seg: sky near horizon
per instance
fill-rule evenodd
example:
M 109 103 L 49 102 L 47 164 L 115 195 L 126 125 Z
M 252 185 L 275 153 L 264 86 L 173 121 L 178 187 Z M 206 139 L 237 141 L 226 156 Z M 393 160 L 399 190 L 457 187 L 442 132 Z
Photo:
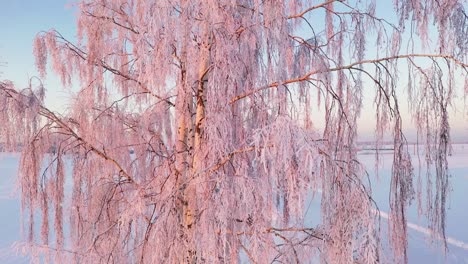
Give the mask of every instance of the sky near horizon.
M 2 0 L 0 7 L 0 35 L 3 36 L 0 40 L 0 80 L 7 79 L 12 81 L 19 88 L 27 87 L 30 77 L 39 76 L 34 64 L 33 47 L 33 40 L 37 33 L 53 28 L 60 32 L 68 39 L 75 39 L 76 31 L 75 14 L 76 10 L 70 5 L 75 1 L 71 0 Z M 453 141 L 468 141 L 468 111 L 465 105 L 463 96 L 461 93 L 454 104 L 455 111 L 452 108 L 450 117 L 452 132 Z M 52 109 L 57 110 L 64 109 L 70 97 L 69 93 L 64 91 L 57 77 L 49 71 L 48 76 L 42 80 L 46 88 L 46 104 Z M 371 139 L 374 131 L 374 120 L 372 108 L 372 99 L 365 93 L 365 106 L 360 123 L 360 140 Z M 410 141 L 415 132 L 411 127 L 411 118 L 406 114 L 405 121 Z M 390 8 L 382 3 L 377 3 L 378 12 Z M 404 107 L 403 111 L 408 108 Z

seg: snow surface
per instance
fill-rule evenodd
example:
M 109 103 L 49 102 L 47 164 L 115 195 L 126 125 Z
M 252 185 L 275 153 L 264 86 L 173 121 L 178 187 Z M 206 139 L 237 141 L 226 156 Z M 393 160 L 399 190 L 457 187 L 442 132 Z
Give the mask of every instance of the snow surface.
M 452 189 L 448 201 L 446 230 L 448 241 L 448 251 L 446 256 L 441 248 L 437 246 L 437 242 L 431 242 L 429 229 L 427 229 L 427 222 L 424 216 L 418 216 L 416 202 L 408 209 L 409 245 L 409 263 L 468 263 L 468 230 L 467 226 L 468 212 L 468 200 L 465 195 L 468 188 L 468 144 L 454 144 L 453 149 L 453 154 L 449 159 Z M 29 263 L 29 258 L 21 255 L 16 249 L 15 244 L 21 240 L 20 229 L 20 204 L 18 192 L 14 189 L 19 158 L 19 154 L 12 154 L 0 153 L 0 260 L 0 264 Z M 381 162 L 377 177 L 371 176 L 373 195 L 381 211 L 381 229 L 384 235 L 387 233 L 388 196 L 392 156 L 392 151 L 384 151 L 381 155 Z M 306 224 L 315 225 L 321 220 L 319 216 L 320 196 L 318 193 L 314 199 L 310 199 L 309 209 L 306 214 L 310 216 Z M 368 149 L 360 153 L 359 158 L 370 174 L 374 176 L 375 157 Z M 413 161 L 416 177 L 418 174 L 418 158 L 414 154 Z M 425 178 L 424 170 L 420 176 Z
M 15 243 L 21 240 L 20 229 L 20 205 L 19 194 L 16 190 L 16 177 L 19 160 L 19 154 L 10 154 L 0 153 L 0 233 L 0 263 L 5 264 L 29 263 L 29 259 L 15 251 Z
M 446 256 L 437 241 L 431 241 L 430 236 L 430 231 L 425 216 L 418 216 L 417 201 L 413 201 L 412 205 L 408 209 L 409 251 L 409 263 L 468 263 L 468 230 L 467 226 L 468 222 L 468 201 L 466 194 L 468 187 L 468 144 L 453 144 L 453 155 L 448 157 L 450 178 L 451 191 L 448 197 L 446 227 L 446 231 L 448 250 Z M 378 177 L 371 177 L 373 192 L 373 196 L 381 210 L 382 232 L 387 233 L 388 228 L 387 223 L 387 215 L 389 208 L 389 192 L 391 169 L 393 154 L 390 150 L 381 154 L 381 161 L 378 173 Z M 364 164 L 371 175 L 375 175 L 375 156 L 368 152 L 363 152 L 359 157 L 360 161 Z M 419 170 L 419 164 L 417 155 L 418 149 L 414 148 L 412 150 L 412 158 L 415 169 L 415 176 L 421 175 L 423 183 L 426 177 L 425 170 Z M 421 163 L 421 167 L 424 167 L 424 152 L 421 146 L 419 150 Z M 416 188 L 417 181 L 414 182 Z

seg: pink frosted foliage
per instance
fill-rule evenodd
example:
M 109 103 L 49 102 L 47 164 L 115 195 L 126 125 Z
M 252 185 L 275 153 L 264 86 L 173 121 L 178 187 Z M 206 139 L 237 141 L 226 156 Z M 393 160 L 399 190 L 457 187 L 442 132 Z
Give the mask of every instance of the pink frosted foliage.
M 449 174 L 446 158 L 450 150 L 450 131 L 447 111 L 457 90 L 466 90 L 467 48 L 466 38 L 467 22 L 464 2 L 455 0 L 423 1 L 394 0 L 396 21 L 387 21 L 378 15 L 377 1 L 341 1 L 153 0 L 78 0 L 78 39 L 75 44 L 55 30 L 39 33 L 34 42 L 36 65 L 42 77 L 49 71 L 58 75 L 65 87 L 78 87 L 64 114 L 51 111 L 44 105 L 44 88 L 37 84 L 21 91 L 2 81 L 0 88 L 0 137 L 6 150 L 22 152 L 19 176 L 27 246 L 33 256 L 59 263 L 231 263 L 248 260 L 253 263 L 300 263 L 314 261 L 326 263 L 374 263 L 390 259 L 395 262 L 407 262 L 406 209 L 415 197 L 426 197 L 426 203 L 421 205 L 436 239 L 445 239 L 445 211 Z M 362 110 L 364 89 L 374 91 L 377 146 L 381 143 L 387 131 L 391 131 L 395 148 L 390 189 L 389 236 L 392 254 L 383 250 L 378 212 L 365 171 L 357 157 L 357 121 Z M 406 92 L 420 137 L 427 149 L 426 166 L 436 171 L 426 176 L 427 192 L 415 191 L 416 178 L 403 129 L 399 105 L 408 103 L 398 97 L 402 90 Z M 310 197 L 321 200 L 321 215 L 312 215 L 320 224 L 307 227 L 306 211 Z M 414 45 L 406 50 L 404 34 L 414 34 L 428 53 L 423 53 Z M 399 86 L 399 61 L 410 72 L 407 90 Z M 465 84 L 454 80 L 461 74 L 465 76 Z M 432 40 L 431 30 L 437 34 L 438 41 Z M 323 128 L 315 122 L 324 119 Z

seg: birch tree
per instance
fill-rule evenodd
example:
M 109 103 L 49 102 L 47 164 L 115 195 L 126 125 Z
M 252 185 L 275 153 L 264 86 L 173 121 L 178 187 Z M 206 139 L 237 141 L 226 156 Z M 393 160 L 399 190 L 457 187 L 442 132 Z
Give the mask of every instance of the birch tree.
M 377 1 L 245 0 L 82 0 L 77 2 L 77 40 L 73 42 L 53 29 L 38 34 L 34 42 L 36 65 L 41 78 L 52 71 L 73 96 L 63 113 L 52 111 L 44 103 L 45 89 L 40 83 L 21 90 L 6 81 L 0 85 L 0 135 L 8 151 L 21 151 L 19 174 L 27 249 L 35 257 L 59 263 L 233 263 L 244 261 L 255 263 L 348 263 L 407 262 L 408 237 L 405 210 L 416 197 L 428 219 L 435 238 L 445 241 L 445 219 L 448 179 L 447 155 L 450 149 L 450 132 L 448 110 L 455 95 L 468 92 L 467 68 L 468 26 L 465 0 L 394 0 L 393 4 L 395 21 L 388 21 L 377 12 Z M 376 145 L 390 131 L 394 149 L 390 193 L 389 241 L 392 250 L 384 252 L 379 215 L 365 170 L 357 158 L 357 122 L 363 108 L 363 93 L 375 93 L 373 103 L 376 120 Z M 418 186 L 402 125 L 401 105 L 408 103 L 421 140 L 426 146 L 425 166 L 436 169 L 424 178 L 426 190 Z M 320 200 L 320 214 L 312 215 L 320 223 L 315 226 L 305 225 L 307 204 L 312 196 Z M 323 119 L 323 127 L 316 121 Z

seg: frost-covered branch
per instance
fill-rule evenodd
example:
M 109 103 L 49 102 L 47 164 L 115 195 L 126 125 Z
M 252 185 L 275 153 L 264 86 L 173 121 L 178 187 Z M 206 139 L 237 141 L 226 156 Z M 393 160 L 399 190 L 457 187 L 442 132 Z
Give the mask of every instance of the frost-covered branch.
M 305 74 L 300 77 L 271 83 L 269 85 L 258 88 L 241 95 L 236 96 L 229 101 L 230 105 L 237 101 L 255 94 L 261 91 L 272 88 L 277 88 L 283 85 L 292 84 L 307 81 L 313 81 L 318 79 L 311 77 L 315 75 L 323 73 L 328 73 L 337 71 L 350 70 L 354 70 L 356 66 L 366 64 L 374 64 L 389 61 L 401 59 L 420 58 L 442 58 L 447 59 L 454 62 L 461 67 L 466 71 L 468 67 L 468 64 L 463 62 L 451 55 L 435 54 L 406 54 L 404 55 L 398 55 L 376 59 L 364 60 L 346 65 L 327 69 L 323 70 L 318 70 L 309 72 Z M 363 69 L 357 69 L 361 71 Z

